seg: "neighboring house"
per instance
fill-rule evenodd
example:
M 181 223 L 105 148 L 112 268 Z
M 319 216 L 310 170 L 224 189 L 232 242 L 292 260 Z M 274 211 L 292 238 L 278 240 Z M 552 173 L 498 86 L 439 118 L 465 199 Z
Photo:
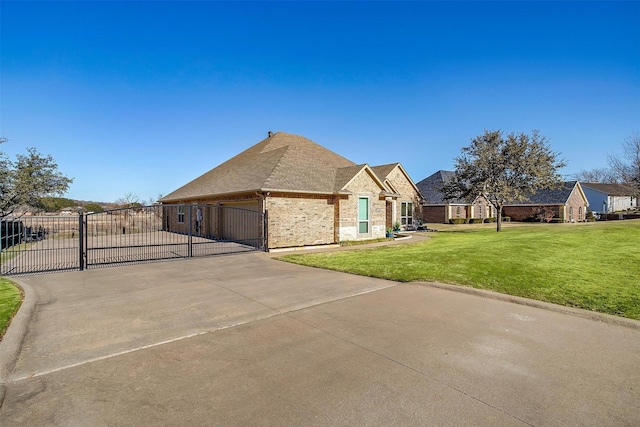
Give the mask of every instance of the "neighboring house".
M 375 167 L 364 164 L 359 165 L 301 136 L 281 132 L 277 132 L 197 178 L 162 198 L 161 204 L 192 204 L 239 207 L 267 214 L 267 249 L 329 244 L 350 240 L 362 240 L 384 237 L 386 229 L 396 221 L 402 221 L 408 228 L 419 214 L 421 196 L 415 185 L 399 163 Z M 167 227 L 178 232 L 184 224 L 179 221 L 180 212 L 176 218 L 169 218 Z
M 77 206 L 73 207 L 68 207 L 64 208 L 60 211 L 60 215 L 77 215 L 78 213 L 83 211 L 85 209 L 81 206 Z
M 584 192 L 589 202 L 589 205 L 592 211 L 598 213 L 610 213 L 632 209 L 638 207 L 638 199 L 632 196 L 633 190 L 623 184 L 612 183 L 608 184 L 602 183 L 581 183 Z
M 450 219 L 457 218 L 490 218 L 495 216 L 495 210 L 481 195 L 471 202 L 460 199 L 446 200 L 442 191 L 443 187 L 453 179 L 456 174 L 452 171 L 440 170 L 415 184 L 424 198 L 422 207 L 423 221 L 431 223 L 447 223 Z
M 529 219 L 534 216 L 534 212 L 540 208 L 547 209 L 554 218 L 562 220 L 565 222 L 579 222 L 586 221 L 587 208 L 589 203 L 579 182 L 575 181 L 563 182 L 559 188 L 540 190 L 526 198 L 526 200 L 507 204 L 503 207 L 503 216 L 507 216 L 516 221 L 521 221 Z

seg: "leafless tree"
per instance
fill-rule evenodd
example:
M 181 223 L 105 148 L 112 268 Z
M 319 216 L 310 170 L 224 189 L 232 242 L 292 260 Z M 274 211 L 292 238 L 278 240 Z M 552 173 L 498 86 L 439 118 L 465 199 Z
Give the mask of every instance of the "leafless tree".
M 621 156 L 610 155 L 608 159 L 612 170 L 622 183 L 627 184 L 632 190 L 636 199 L 640 194 L 640 134 L 637 132 L 633 132 L 630 136 L 626 138 L 622 145 L 623 153 Z
M 140 205 L 138 196 L 130 192 L 128 192 L 122 197 L 116 200 L 115 203 L 121 207 L 125 208 L 129 208 L 141 206 Z
M 618 181 L 616 176 L 611 169 L 603 168 L 595 168 L 588 170 L 583 170 L 573 175 L 574 179 L 582 182 L 603 183 L 615 183 Z

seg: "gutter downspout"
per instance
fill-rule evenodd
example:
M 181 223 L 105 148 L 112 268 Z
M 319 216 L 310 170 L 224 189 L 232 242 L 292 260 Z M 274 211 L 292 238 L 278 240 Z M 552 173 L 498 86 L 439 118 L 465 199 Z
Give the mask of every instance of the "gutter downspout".
M 271 193 L 260 191 L 256 191 L 256 195 L 260 196 L 262 201 L 261 205 L 262 209 L 263 221 L 263 233 L 264 251 L 269 253 L 268 230 L 268 216 L 267 201 L 267 197 Z

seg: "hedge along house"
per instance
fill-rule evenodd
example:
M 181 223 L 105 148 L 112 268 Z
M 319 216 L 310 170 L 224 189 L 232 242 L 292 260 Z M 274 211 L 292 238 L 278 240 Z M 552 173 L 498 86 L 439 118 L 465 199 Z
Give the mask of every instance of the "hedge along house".
M 424 199 L 422 206 L 422 217 L 425 222 L 434 223 L 446 223 L 455 218 L 461 218 L 465 219 L 476 218 L 487 219 L 495 216 L 495 209 L 481 196 L 477 197 L 471 202 L 461 199 L 445 200 L 442 190 L 445 185 L 454 179 L 455 175 L 453 171 L 440 170 L 416 184 Z
M 582 187 L 578 181 L 563 182 L 560 187 L 553 189 L 542 189 L 531 195 L 526 200 L 519 202 L 513 202 L 506 204 L 503 208 L 503 216 L 509 216 L 512 220 L 521 221 L 532 219 L 540 208 L 546 209 L 552 217 L 560 222 L 581 222 L 586 221 L 587 209 L 589 203 L 583 190 Z
M 197 178 L 160 199 L 163 205 L 180 204 L 237 207 L 264 213 L 266 218 L 266 249 L 334 244 L 341 241 L 383 238 L 386 230 L 396 218 L 412 223 L 415 206 L 419 205 L 422 196 L 399 163 L 373 168 L 365 164 L 358 165 L 304 137 L 282 132 L 277 132 Z M 172 231 L 185 232 L 184 213 L 180 223 L 179 214 L 167 219 L 166 227 Z M 207 215 L 204 214 L 202 228 L 207 229 Z M 411 203 L 411 216 L 406 215 L 407 203 Z M 405 217 L 401 216 L 404 205 Z

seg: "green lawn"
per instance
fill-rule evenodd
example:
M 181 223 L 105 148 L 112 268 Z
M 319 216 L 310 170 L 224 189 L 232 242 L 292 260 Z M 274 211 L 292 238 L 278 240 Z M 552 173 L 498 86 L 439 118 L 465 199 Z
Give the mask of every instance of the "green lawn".
M 438 233 L 429 233 L 429 239 L 420 243 L 336 252 L 287 255 L 279 258 L 289 262 L 399 281 L 434 281 L 468 286 L 636 319 L 640 319 L 640 220 L 629 220 L 578 224 L 504 224 L 503 232 L 497 233 L 493 224 L 442 226 Z
M 12 318 L 17 311 L 22 301 L 22 293 L 13 283 L 4 277 L 0 277 L 0 340 L 1 340 Z

